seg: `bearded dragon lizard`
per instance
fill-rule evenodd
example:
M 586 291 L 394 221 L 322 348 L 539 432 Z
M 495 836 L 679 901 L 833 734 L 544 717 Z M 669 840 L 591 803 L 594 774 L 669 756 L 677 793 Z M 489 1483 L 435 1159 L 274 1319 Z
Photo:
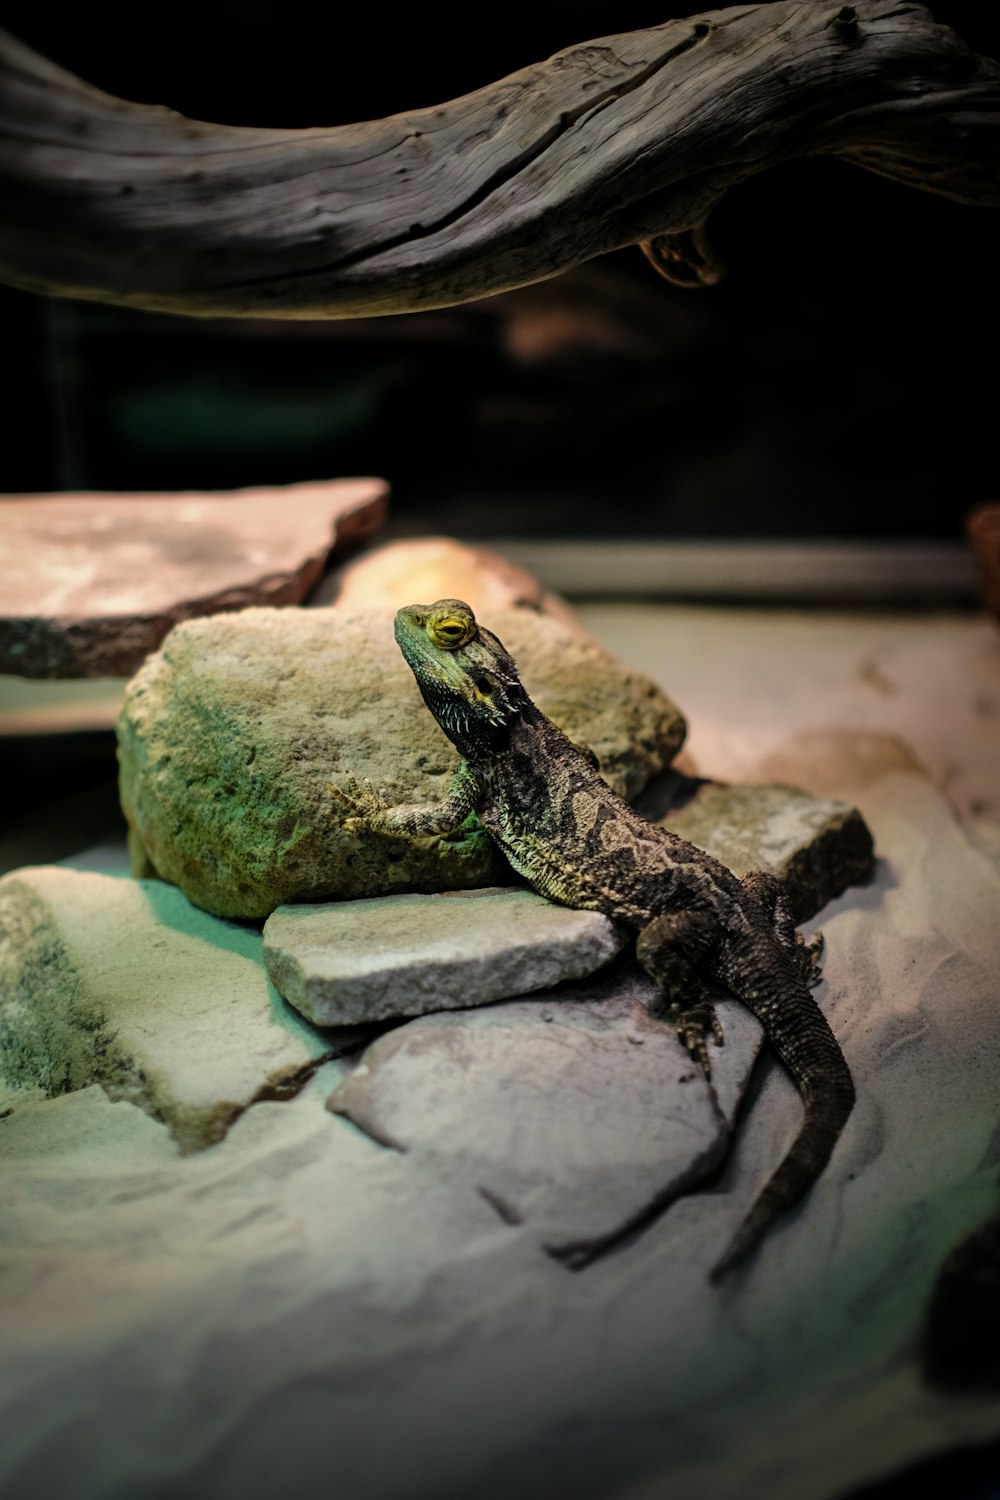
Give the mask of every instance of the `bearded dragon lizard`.
M 710 1077 L 707 1039 L 724 1040 L 709 994 L 712 983 L 733 994 L 760 1019 L 768 1040 L 800 1091 L 805 1113 L 799 1133 L 710 1274 L 719 1281 L 756 1246 L 775 1218 L 801 1199 L 822 1171 L 852 1109 L 855 1091 L 841 1049 L 809 990 L 818 981 L 817 942 L 807 946 L 799 936 L 780 881 L 761 871 L 739 878 L 712 856 L 638 814 L 600 777 L 594 753 L 575 744 L 530 700 L 509 653 L 463 601 L 448 599 L 398 610 L 395 636 L 428 707 L 462 756 L 446 797 L 438 804 L 387 808 L 367 784 L 351 779 L 346 790 L 331 785 L 346 827 L 363 825 L 384 833 L 429 836 L 453 832 L 473 810 L 515 870 L 541 895 L 569 907 L 599 911 L 637 931 L 636 957 L 658 987 L 660 1013 Z M 582 1264 L 604 1245 L 574 1245 L 575 1263 Z

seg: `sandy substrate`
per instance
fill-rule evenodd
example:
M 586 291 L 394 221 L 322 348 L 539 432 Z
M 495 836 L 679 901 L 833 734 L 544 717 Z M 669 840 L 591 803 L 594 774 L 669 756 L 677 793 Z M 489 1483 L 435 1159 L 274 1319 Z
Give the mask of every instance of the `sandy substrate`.
M 63 1491 L 78 1500 L 239 1500 L 327 1492 L 352 1500 L 548 1500 L 571 1494 L 583 1500 L 723 1500 L 766 1492 L 771 1500 L 827 1500 L 944 1448 L 996 1440 L 1000 1424 L 996 1399 L 934 1394 L 923 1384 L 918 1357 L 927 1297 L 950 1244 L 997 1210 L 1000 1094 L 1000 754 L 1000 636 L 985 618 L 863 616 L 589 604 L 582 620 L 616 655 L 656 678 L 690 717 L 689 755 L 701 774 L 736 780 L 783 779 L 857 803 L 876 836 L 880 864 L 870 885 L 850 890 L 824 911 L 825 983 L 817 993 L 855 1073 L 860 1101 L 823 1179 L 744 1272 L 716 1291 L 704 1274 L 788 1140 L 800 1106 L 786 1078 L 765 1062 L 726 1170 L 713 1189 L 681 1199 L 633 1241 L 576 1274 L 545 1255 L 528 1227 L 503 1222 L 488 1202 L 426 1159 L 383 1147 L 324 1105 L 351 1065 L 330 1061 L 295 1099 L 249 1107 L 220 1144 L 182 1159 L 163 1124 L 94 1088 L 16 1108 L 0 1129 L 0 1491 L 31 1500 Z

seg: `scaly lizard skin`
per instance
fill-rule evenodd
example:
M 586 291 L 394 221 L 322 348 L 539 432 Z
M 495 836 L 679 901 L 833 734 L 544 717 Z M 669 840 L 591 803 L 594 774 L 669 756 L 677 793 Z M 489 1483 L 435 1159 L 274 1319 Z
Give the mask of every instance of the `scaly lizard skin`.
M 754 1203 L 710 1277 L 717 1282 L 753 1249 L 776 1217 L 797 1202 L 822 1172 L 852 1108 L 854 1092 L 849 1070 L 834 1036 L 809 991 L 818 978 L 814 948 L 801 942 L 778 879 L 761 871 L 739 878 L 712 856 L 639 815 L 601 779 L 593 754 L 573 744 L 534 704 L 522 686 L 512 657 L 461 600 L 442 600 L 432 605 L 403 607 L 396 616 L 395 636 L 434 717 L 463 757 L 443 803 L 387 809 L 368 787 L 352 781 L 347 791 L 329 788 L 345 805 L 344 824 L 418 836 L 450 833 L 473 809 L 514 868 L 543 896 L 570 907 L 597 910 L 637 930 L 636 956 L 660 989 L 661 1011 L 709 1075 L 707 1036 L 723 1041 L 707 987 L 714 982 L 742 1001 L 762 1022 L 767 1038 L 803 1096 L 804 1121 L 789 1151 Z M 606 1245 L 595 1241 L 573 1246 L 566 1258 L 582 1265 Z

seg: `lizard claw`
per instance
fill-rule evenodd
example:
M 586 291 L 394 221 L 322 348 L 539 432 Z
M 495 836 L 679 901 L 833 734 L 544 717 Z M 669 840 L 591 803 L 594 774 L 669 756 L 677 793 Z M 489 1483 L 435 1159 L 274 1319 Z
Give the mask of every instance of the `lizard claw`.
M 822 980 L 821 958 L 824 948 L 824 937 L 822 932 L 817 932 L 808 942 L 800 933 L 796 933 L 794 955 L 801 969 L 803 977 L 810 988 L 815 988 Z
M 361 780 L 349 773 L 344 777 L 342 786 L 332 782 L 326 783 L 325 789 L 335 803 L 341 805 L 335 811 L 341 826 L 350 832 L 375 825 L 385 812 L 385 806 L 367 779 Z
M 713 1006 L 707 1001 L 701 1001 L 687 1009 L 672 1007 L 668 1013 L 668 1019 L 693 1060 L 698 1063 L 707 1079 L 711 1079 L 711 1066 L 707 1042 L 710 1034 L 716 1046 L 724 1045 L 724 1033 Z

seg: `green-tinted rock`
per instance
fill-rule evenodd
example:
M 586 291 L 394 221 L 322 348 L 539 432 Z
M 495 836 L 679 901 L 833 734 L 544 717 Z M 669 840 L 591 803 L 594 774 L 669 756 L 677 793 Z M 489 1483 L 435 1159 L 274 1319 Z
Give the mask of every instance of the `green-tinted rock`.
M 251 929 L 221 921 L 191 907 L 181 893 L 159 882 L 145 882 L 41 865 L 13 872 L 0 880 L 0 1084 L 20 1096 L 58 1096 L 99 1084 L 112 1099 L 128 1100 L 167 1125 L 182 1151 L 200 1149 L 222 1139 L 233 1120 L 257 1099 L 291 1089 L 320 1061 L 344 1045 L 306 1026 L 278 1000 L 260 961 L 261 936 Z
M 288 902 L 466 888 L 506 882 L 510 873 L 474 817 L 453 838 L 416 840 L 343 830 L 327 786 L 366 776 L 390 805 L 440 800 L 457 764 L 457 754 L 426 708 L 393 637 L 393 610 L 350 612 L 336 609 L 256 609 L 182 623 L 128 686 L 118 727 L 122 806 L 130 825 L 137 873 L 154 872 L 180 886 L 193 902 L 221 916 L 257 918 Z M 669 763 L 683 741 L 685 721 L 652 681 L 623 667 L 597 644 L 553 619 L 517 608 L 493 612 L 488 621 L 518 660 L 527 687 L 547 715 L 596 752 L 609 782 L 631 796 Z

